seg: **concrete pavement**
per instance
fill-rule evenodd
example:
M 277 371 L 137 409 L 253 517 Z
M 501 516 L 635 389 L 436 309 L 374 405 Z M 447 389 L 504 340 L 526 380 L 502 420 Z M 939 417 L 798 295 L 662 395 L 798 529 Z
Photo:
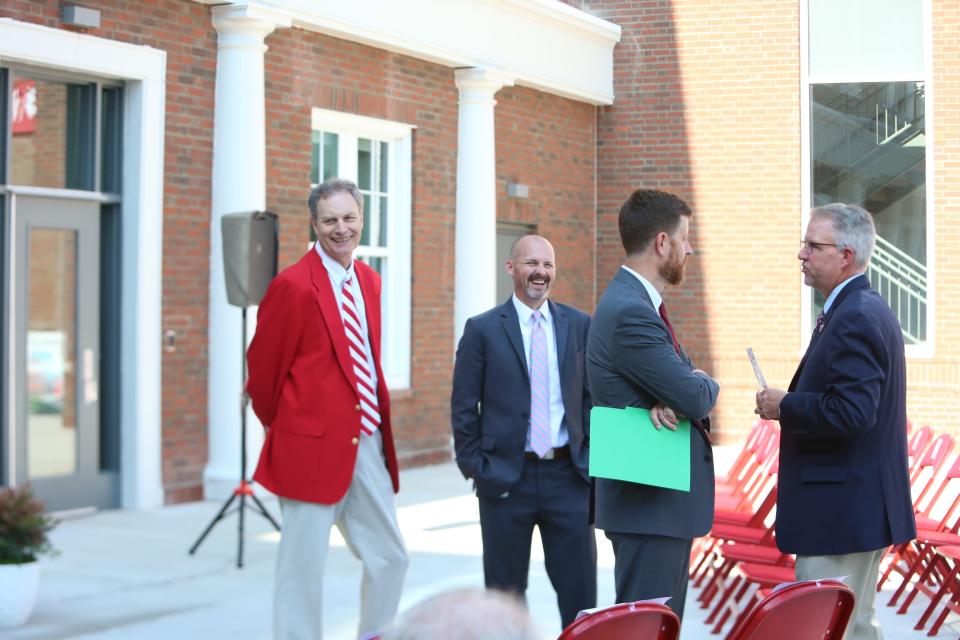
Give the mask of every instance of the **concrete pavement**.
M 144 511 L 110 511 L 63 521 L 52 534 L 60 556 L 44 560 L 39 603 L 27 626 L 0 632 L 4 640 L 88 639 L 133 640 L 205 639 L 264 640 L 270 639 L 271 598 L 275 554 L 279 537 L 264 519 L 248 512 L 244 569 L 236 569 L 237 520 L 235 515 L 220 523 L 192 558 L 186 552 L 221 505 L 214 502 L 197 502 Z M 400 609 L 406 608 L 428 595 L 454 587 L 483 585 L 481 547 L 476 501 L 468 486 L 452 463 L 403 471 L 398 502 L 399 519 L 412 557 Z M 326 576 L 324 606 L 327 640 L 355 639 L 359 591 L 360 567 L 335 531 Z M 547 639 L 558 636 L 560 627 L 554 596 L 545 572 L 536 535 L 528 596 L 531 612 Z M 924 638 L 911 627 L 925 603 L 915 602 L 908 616 L 898 616 L 881 604 L 879 612 L 888 639 Z M 613 603 L 613 555 L 602 533 L 599 537 L 599 605 Z M 691 599 L 687 604 L 682 640 L 713 639 L 703 621 L 704 614 Z M 940 637 L 956 636 L 957 626 L 941 629 Z M 276 501 L 268 498 L 264 504 L 279 518 Z M 878 603 L 886 602 L 885 594 L 879 594 Z

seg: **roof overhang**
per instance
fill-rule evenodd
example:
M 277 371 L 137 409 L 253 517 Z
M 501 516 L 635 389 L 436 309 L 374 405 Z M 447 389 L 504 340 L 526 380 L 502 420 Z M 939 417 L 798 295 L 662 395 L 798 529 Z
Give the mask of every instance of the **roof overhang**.
M 236 0 L 227 3 L 259 15 L 268 13 L 276 17 L 280 23 L 400 53 L 452 68 L 481 67 L 496 70 L 514 79 L 514 83 L 596 105 L 610 105 L 613 100 L 613 50 L 620 38 L 620 27 L 556 0 L 299 0 Z M 207 4 L 226 4 L 209 0 L 195 0 Z

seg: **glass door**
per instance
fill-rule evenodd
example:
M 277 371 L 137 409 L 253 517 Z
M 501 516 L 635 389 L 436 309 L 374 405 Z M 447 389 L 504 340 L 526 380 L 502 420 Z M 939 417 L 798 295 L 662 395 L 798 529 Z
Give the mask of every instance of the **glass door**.
M 117 489 L 116 472 L 103 470 L 101 461 L 99 385 L 100 373 L 100 205 L 97 201 L 13 194 L 11 205 L 14 239 L 12 303 L 13 369 L 10 392 L 14 419 L 14 475 L 17 484 L 29 482 L 50 510 L 115 506 Z

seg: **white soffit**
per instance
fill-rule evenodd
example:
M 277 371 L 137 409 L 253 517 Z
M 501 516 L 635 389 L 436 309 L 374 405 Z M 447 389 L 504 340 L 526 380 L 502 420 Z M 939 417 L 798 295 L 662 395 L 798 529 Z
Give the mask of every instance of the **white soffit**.
M 554 0 L 237 0 L 231 4 L 275 12 L 289 19 L 294 26 L 400 53 L 450 67 L 484 67 L 498 70 L 515 79 L 518 84 L 597 105 L 610 105 L 613 100 L 613 50 L 620 37 L 621 27 Z

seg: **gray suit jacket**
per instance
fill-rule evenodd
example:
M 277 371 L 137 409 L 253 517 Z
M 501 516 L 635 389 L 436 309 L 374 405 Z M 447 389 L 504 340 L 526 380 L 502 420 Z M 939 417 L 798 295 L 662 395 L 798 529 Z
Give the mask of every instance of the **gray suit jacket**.
M 685 353 L 677 354 L 669 332 L 641 282 L 626 270 L 620 269 L 600 299 L 589 329 L 587 348 L 587 375 L 594 406 L 652 408 L 659 401 L 691 419 L 706 419 L 718 396 L 719 385 L 707 376 L 693 372 L 694 367 Z M 649 534 L 688 539 L 706 534 L 712 526 L 714 497 L 714 474 L 712 452 L 705 438 L 695 429 L 691 428 L 691 490 L 685 492 L 614 480 L 597 479 L 596 526 L 604 530 L 617 533 Z

